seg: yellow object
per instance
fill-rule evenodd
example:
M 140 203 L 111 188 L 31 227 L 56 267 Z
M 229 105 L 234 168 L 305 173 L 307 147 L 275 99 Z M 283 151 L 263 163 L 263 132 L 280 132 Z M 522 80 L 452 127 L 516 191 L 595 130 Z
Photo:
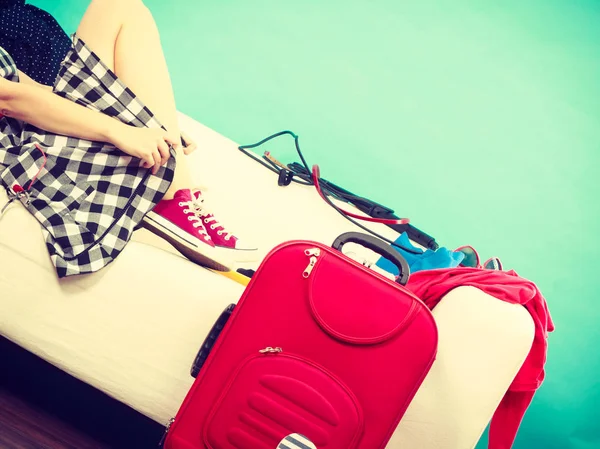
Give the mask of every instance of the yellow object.
M 225 271 L 209 270 L 216 273 L 229 278 L 238 283 L 242 285 L 247 286 L 250 281 L 250 278 L 236 271 L 231 270 L 229 271 Z

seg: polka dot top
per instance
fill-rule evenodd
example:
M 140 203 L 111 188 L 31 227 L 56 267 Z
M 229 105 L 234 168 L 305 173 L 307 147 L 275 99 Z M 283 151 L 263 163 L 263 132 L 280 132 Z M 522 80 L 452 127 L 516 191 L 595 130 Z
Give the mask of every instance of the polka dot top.
M 52 16 L 48 13 L 32 5 L 24 4 L 24 0 L 0 0 L 0 47 L 11 56 L 19 70 L 25 73 L 37 82 L 48 85 L 53 85 L 61 63 L 71 46 L 71 40 Z

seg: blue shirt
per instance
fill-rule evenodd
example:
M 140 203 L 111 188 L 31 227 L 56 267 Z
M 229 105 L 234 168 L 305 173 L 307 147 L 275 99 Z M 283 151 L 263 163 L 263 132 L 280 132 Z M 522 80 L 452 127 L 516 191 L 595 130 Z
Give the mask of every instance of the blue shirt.
M 443 268 L 453 268 L 459 266 L 465 255 L 461 252 L 456 252 L 443 247 L 438 248 L 435 252 L 429 249 L 423 251 L 422 249 L 413 246 L 407 234 L 403 232 L 395 242 L 402 246 L 419 252 L 419 254 L 413 254 L 394 246 L 394 247 L 406 260 L 410 268 L 411 273 L 424 270 Z M 381 258 L 377 261 L 376 266 L 396 275 L 398 274 L 398 270 L 395 265 L 386 259 Z

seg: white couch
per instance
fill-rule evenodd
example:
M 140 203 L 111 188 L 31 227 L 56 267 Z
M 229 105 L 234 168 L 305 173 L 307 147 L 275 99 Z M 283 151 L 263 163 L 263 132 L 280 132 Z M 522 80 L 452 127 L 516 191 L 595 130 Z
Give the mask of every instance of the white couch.
M 191 362 L 210 327 L 225 306 L 238 300 L 244 286 L 189 262 L 145 230 L 137 231 L 133 240 L 114 263 L 96 274 L 58 280 L 48 258 L 38 223 L 16 202 L 0 220 L 0 334 L 51 363 L 159 422 L 164 423 L 175 414 L 193 380 L 189 374 Z M 449 293 L 434 311 L 439 329 L 439 350 L 437 360 L 387 448 L 452 449 L 469 449 L 474 447 L 502 397 L 530 349 L 534 330 L 531 318 L 522 306 L 506 304 L 472 287 L 462 287 Z M 341 233 L 356 228 L 323 202 L 312 188 L 293 184 L 285 188 L 277 187 L 275 175 L 239 152 L 236 144 L 188 117 L 181 115 L 181 126 L 199 142 L 200 149 L 192 156 L 194 177 L 210 187 L 207 196 L 217 216 L 232 229 L 259 244 L 261 256 L 282 241 L 299 238 L 315 240 L 329 244 Z M 392 229 L 377 225 L 377 230 L 395 239 Z M 0 206 L 6 202 L 6 194 L 0 191 Z

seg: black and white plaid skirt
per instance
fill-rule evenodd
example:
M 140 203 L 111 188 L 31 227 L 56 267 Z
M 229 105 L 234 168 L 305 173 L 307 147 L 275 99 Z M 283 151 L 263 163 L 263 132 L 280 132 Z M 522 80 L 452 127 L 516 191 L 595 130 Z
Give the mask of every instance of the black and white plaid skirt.
M 110 144 L 56 135 L 10 118 L 0 118 L 0 181 L 7 190 L 10 198 L 19 199 L 41 224 L 50 256 L 59 277 L 95 272 L 107 265 L 117 257 L 130 239 L 134 229 L 164 195 L 173 179 L 175 167 L 175 153 L 155 176 L 147 169 L 139 167 L 139 160 L 122 152 Z M 54 86 L 55 93 L 76 103 L 101 112 L 133 126 L 158 128 L 162 126 L 153 114 L 75 34 L 72 47 L 62 64 Z M 0 50 L 0 75 L 16 81 L 16 68 L 8 55 Z

